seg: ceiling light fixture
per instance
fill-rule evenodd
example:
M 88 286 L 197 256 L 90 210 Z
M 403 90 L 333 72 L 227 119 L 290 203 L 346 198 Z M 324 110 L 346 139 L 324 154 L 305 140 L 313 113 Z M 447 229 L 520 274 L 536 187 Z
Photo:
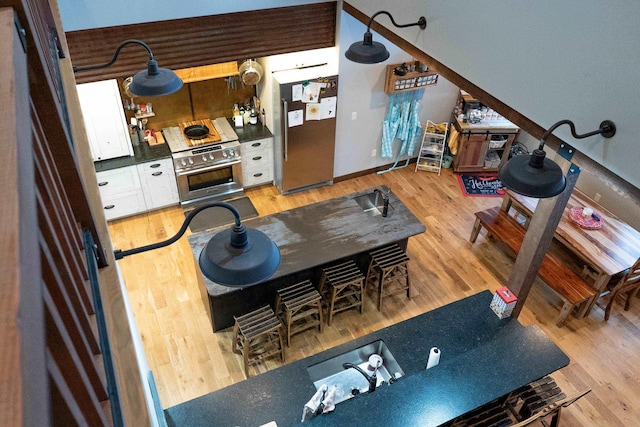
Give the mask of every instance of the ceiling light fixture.
M 419 18 L 418 22 L 403 25 L 397 24 L 391 14 L 386 11 L 378 11 L 371 17 L 367 26 L 367 30 L 364 34 L 364 41 L 353 43 L 345 53 L 346 58 L 354 62 L 365 64 L 371 64 L 383 62 L 391 56 L 384 45 L 378 42 L 373 42 L 370 29 L 375 17 L 381 14 L 386 14 L 390 18 L 393 25 L 399 28 L 414 26 L 418 26 L 424 30 L 428 24 L 424 16 Z
M 122 48 L 129 44 L 137 44 L 142 46 L 147 50 L 149 57 L 147 65 L 147 69 L 139 72 L 134 76 L 128 90 L 136 96 L 150 97 L 168 95 L 178 91 L 183 85 L 182 80 L 171 70 L 159 67 L 149 46 L 140 40 L 130 39 L 121 43 L 117 48 L 113 57 L 109 62 L 100 65 L 81 67 L 73 67 L 74 73 L 79 72 L 106 68 L 112 65 L 116 60 Z
M 260 231 L 255 229 L 246 229 L 241 222 L 238 210 L 232 205 L 226 202 L 213 202 L 201 206 L 193 210 L 187 215 L 183 224 L 177 234 L 164 241 L 124 251 L 118 249 L 114 253 L 116 260 L 131 255 L 167 246 L 178 240 L 185 232 L 192 219 L 202 210 L 213 207 L 222 207 L 231 211 L 235 219 L 234 226 L 217 233 L 211 238 L 200 254 L 198 262 L 203 275 L 208 279 L 215 283 L 226 286 L 243 288 L 259 284 L 273 275 L 280 263 L 280 252 L 277 246 L 270 238 Z
M 542 135 L 539 146 L 530 156 L 524 155 L 514 156 L 503 165 L 499 171 L 499 179 L 505 187 L 517 193 L 534 198 L 546 198 L 553 197 L 559 194 L 565 189 L 566 181 L 562 169 L 554 162 L 546 158 L 546 154 L 543 148 L 547 139 L 557 127 L 567 123 L 570 127 L 572 136 L 578 140 L 599 134 L 606 138 L 612 138 L 616 132 L 616 126 L 612 121 L 606 120 L 601 123 L 598 130 L 583 134 L 576 134 L 574 122 L 567 120 L 561 120 L 553 125 Z

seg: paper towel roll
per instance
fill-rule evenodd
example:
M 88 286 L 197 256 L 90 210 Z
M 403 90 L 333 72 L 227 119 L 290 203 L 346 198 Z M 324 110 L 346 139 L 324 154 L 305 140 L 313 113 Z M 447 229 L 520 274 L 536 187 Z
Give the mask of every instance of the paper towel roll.
M 432 347 L 429 353 L 429 355 L 427 364 L 426 369 L 428 369 L 434 366 L 438 365 L 440 358 L 440 350 L 436 347 Z

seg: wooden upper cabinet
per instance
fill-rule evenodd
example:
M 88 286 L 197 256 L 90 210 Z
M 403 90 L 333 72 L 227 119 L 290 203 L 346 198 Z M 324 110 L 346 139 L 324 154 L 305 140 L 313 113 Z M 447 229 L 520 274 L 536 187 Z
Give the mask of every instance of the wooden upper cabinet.
M 189 83 L 212 79 L 217 78 L 221 78 L 238 75 L 238 65 L 236 61 L 228 62 L 227 63 L 208 65 L 183 69 L 174 70 L 177 75 L 182 79 L 183 83 Z

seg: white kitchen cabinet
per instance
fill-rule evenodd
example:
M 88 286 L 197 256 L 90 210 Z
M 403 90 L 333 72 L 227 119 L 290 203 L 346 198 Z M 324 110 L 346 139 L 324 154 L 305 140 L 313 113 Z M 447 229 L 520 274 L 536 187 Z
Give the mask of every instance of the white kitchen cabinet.
M 144 163 L 136 165 L 137 167 L 146 205 L 146 209 L 150 210 L 177 204 L 179 203 L 179 199 L 175 174 L 171 157 L 170 158 Z
M 142 190 L 137 167 L 135 165 L 96 173 L 101 198 L 106 219 L 111 220 L 143 212 L 146 210 L 145 199 Z
M 266 138 L 242 143 L 241 147 L 243 182 L 243 187 L 250 187 L 273 182 L 274 163 L 273 162 L 273 137 Z
M 93 160 L 98 161 L 125 156 L 133 156 L 133 151 L 118 85 L 116 80 L 101 81 L 77 85 L 79 100 L 82 111 Z
M 179 202 L 176 180 L 171 159 L 168 158 L 96 173 L 97 179 L 106 219 L 112 220 L 141 213 L 155 209 L 178 204 Z

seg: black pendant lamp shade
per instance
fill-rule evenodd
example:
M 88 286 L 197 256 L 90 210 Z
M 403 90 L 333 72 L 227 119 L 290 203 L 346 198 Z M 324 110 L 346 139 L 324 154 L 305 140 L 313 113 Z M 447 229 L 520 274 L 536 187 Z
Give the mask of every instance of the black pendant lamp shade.
M 499 170 L 499 178 L 503 186 L 525 196 L 539 198 L 552 197 L 562 192 L 566 186 L 566 181 L 561 168 L 554 162 L 547 158 L 543 149 L 536 149 L 530 156 L 522 155 L 513 157 Z
M 111 60 L 107 63 L 93 66 L 81 67 L 73 67 L 74 72 L 79 72 L 106 68 L 112 65 L 116 60 L 122 48 L 129 44 L 139 44 L 147 50 L 149 57 L 147 65 L 147 69 L 139 72 L 133 77 L 129 90 L 136 96 L 150 97 L 168 95 L 177 92 L 183 85 L 182 80 L 171 70 L 159 67 L 148 45 L 140 40 L 132 39 L 123 42 L 118 46 Z
M 281 257 L 278 247 L 270 238 L 260 231 L 255 229 L 246 229 L 241 222 L 239 213 L 233 205 L 225 202 L 213 202 L 201 206 L 193 210 L 186 216 L 185 220 L 178 233 L 169 239 L 164 241 L 124 251 L 116 250 L 114 254 L 116 259 L 122 259 L 123 257 L 167 246 L 175 242 L 183 235 L 192 219 L 202 210 L 213 207 L 222 207 L 231 211 L 235 219 L 234 227 L 215 233 L 200 254 L 198 261 L 201 270 L 204 276 L 211 281 L 221 285 L 232 287 L 247 287 L 259 284 L 272 276 L 279 266 Z
M 562 120 L 553 125 L 542 136 L 539 147 L 530 155 L 514 156 L 499 169 L 499 178 L 504 187 L 523 195 L 536 198 L 546 198 L 553 197 L 561 193 L 566 188 L 566 180 L 562 170 L 556 163 L 546 158 L 546 154 L 543 148 L 546 140 L 557 127 L 567 123 L 571 128 L 571 133 L 574 138 L 580 139 L 599 134 L 607 138 L 614 136 L 616 131 L 615 124 L 608 120 L 602 122 L 598 130 L 584 134 L 576 134 L 574 123 L 569 120 Z
M 374 42 L 370 28 L 375 17 L 380 14 L 386 14 L 390 18 L 393 25 L 400 28 L 414 26 L 418 26 L 422 29 L 425 29 L 427 24 L 425 17 L 420 17 L 417 23 L 406 24 L 400 25 L 396 23 L 390 13 L 385 11 L 379 11 L 372 16 L 369 22 L 362 42 L 353 43 L 345 53 L 346 58 L 354 62 L 365 64 L 372 64 L 382 62 L 389 58 L 390 55 L 385 46 L 378 42 Z
M 245 287 L 260 283 L 272 275 L 278 267 L 280 262 L 280 252 L 276 245 L 261 231 L 253 229 L 247 229 L 241 224 L 236 224 L 233 228 L 225 230 L 213 236 L 199 256 L 199 266 L 204 276 L 216 283 L 232 287 Z

